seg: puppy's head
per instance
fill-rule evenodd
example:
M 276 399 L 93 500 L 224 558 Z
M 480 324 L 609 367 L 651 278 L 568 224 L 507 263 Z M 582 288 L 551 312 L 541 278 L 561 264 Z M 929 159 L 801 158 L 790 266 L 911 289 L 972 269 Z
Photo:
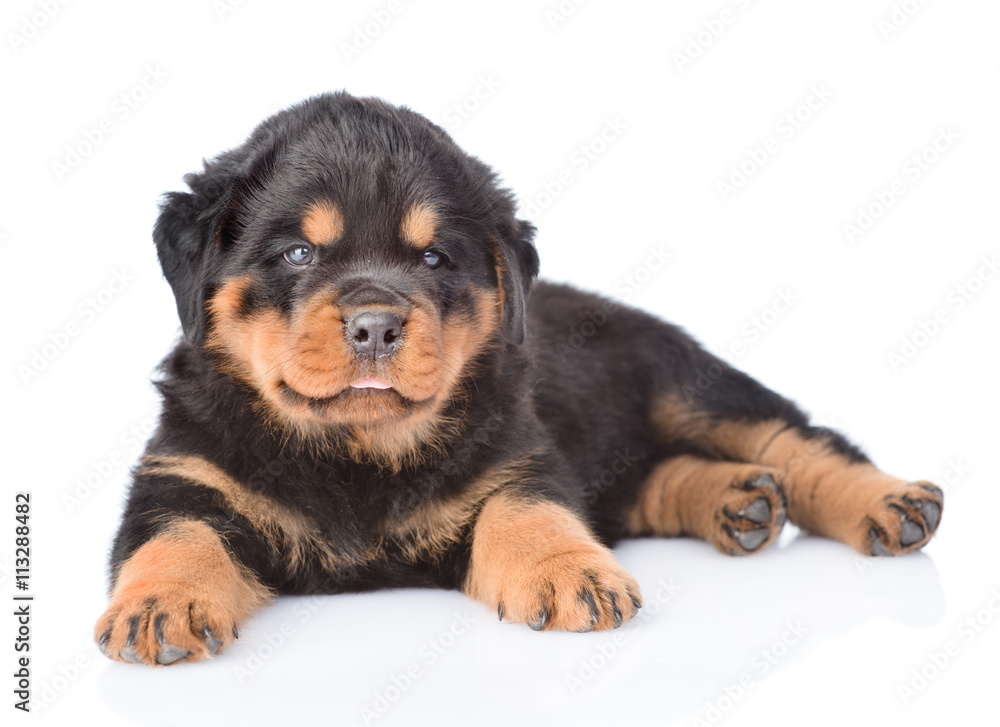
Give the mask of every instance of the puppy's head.
M 262 123 L 244 145 L 206 164 L 204 172 L 186 177 L 192 192 L 168 194 L 153 234 L 163 270 L 174 292 L 186 339 L 206 351 L 221 369 L 254 388 L 269 410 L 284 422 L 303 427 L 343 426 L 370 427 L 433 415 L 450 399 L 481 353 L 498 344 L 520 344 L 524 337 L 524 300 L 539 264 L 531 239 L 534 227 L 515 218 L 513 201 L 488 167 L 461 151 L 441 129 L 415 113 L 374 100 L 334 94 L 311 99 Z

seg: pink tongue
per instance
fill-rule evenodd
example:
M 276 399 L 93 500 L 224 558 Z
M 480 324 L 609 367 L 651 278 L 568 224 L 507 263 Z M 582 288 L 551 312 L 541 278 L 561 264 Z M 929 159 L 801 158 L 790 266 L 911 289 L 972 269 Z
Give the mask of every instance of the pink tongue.
M 369 388 L 378 389 L 390 389 L 392 385 L 374 377 L 370 377 L 353 383 L 352 382 L 351 387 L 361 389 Z

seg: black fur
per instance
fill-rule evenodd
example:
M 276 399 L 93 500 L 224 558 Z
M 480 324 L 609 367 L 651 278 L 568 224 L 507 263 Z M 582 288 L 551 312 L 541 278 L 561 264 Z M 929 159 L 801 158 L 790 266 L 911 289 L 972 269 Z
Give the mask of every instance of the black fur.
M 751 422 L 779 418 L 808 436 L 824 436 L 857 462 L 865 456 L 838 436 L 810 430 L 805 416 L 794 405 L 706 352 L 680 329 L 619 303 L 562 286 L 532 282 L 539 270 L 532 224 L 516 219 L 514 200 L 486 165 L 461 151 L 442 130 L 415 113 L 374 100 L 334 94 L 313 98 L 262 123 L 244 145 L 207 163 L 203 172 L 186 177 L 192 192 L 166 196 L 154 236 L 163 271 L 175 294 L 185 337 L 162 365 L 163 414 L 146 454 L 200 455 L 244 486 L 309 516 L 338 553 L 359 555 L 384 538 L 387 517 L 403 518 L 421 505 L 459 493 L 484 472 L 503 463 L 522 463 L 524 476 L 515 486 L 522 497 L 553 499 L 581 514 L 608 545 L 626 535 L 625 514 L 654 465 L 680 452 L 713 453 L 681 436 L 664 442 L 650 422 L 654 399 L 674 393 L 706 416 Z M 348 448 L 349 427 L 330 426 L 322 443 L 267 419 L 259 392 L 228 371 L 206 341 L 212 327 L 205 308 L 225 280 L 248 274 L 254 282 L 240 302 L 241 316 L 272 309 L 291 316 L 307 294 L 374 281 L 405 296 L 425 293 L 445 316 L 472 310 L 475 291 L 503 290 L 503 314 L 497 337 L 479 350 L 440 416 L 455 427 L 397 469 Z M 406 543 L 388 538 L 381 557 L 331 572 L 317 562 L 291 573 L 283 557 L 214 491 L 176 477 L 152 475 L 138 469 L 111 559 L 115 569 L 174 515 L 200 518 L 223 533 L 230 552 L 269 586 L 282 593 L 338 592 L 396 586 L 460 587 L 469 562 L 468 531 L 446 554 L 416 561 L 405 556 Z M 333 198 L 345 212 L 346 234 L 305 277 L 283 262 L 281 252 L 300 238 L 302 206 L 319 197 Z M 394 241 L 404 207 L 416 200 L 432 200 L 444 214 L 434 245 L 447 259 L 437 271 L 421 266 L 420 253 Z M 628 462 L 610 484 L 601 484 L 601 474 L 617 460 Z M 707 388 L 697 386 L 698 376 L 711 367 L 720 373 Z

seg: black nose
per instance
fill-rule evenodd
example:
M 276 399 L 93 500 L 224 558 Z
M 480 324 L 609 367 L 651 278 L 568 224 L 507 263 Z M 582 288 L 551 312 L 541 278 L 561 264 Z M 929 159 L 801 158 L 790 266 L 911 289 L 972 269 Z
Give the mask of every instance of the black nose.
M 396 348 L 403 331 L 404 321 L 395 312 L 384 310 L 362 310 L 350 316 L 345 322 L 345 327 L 348 339 L 352 346 L 360 353 L 374 358 L 392 353 Z

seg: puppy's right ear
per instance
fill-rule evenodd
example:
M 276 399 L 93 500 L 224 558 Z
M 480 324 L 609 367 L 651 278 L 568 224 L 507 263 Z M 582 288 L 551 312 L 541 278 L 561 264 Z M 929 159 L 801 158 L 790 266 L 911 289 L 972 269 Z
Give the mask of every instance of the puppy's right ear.
M 198 208 L 194 194 L 175 192 L 165 195 L 154 230 L 153 236 L 162 270 L 173 291 L 185 339 L 197 346 L 203 339 L 205 325 L 204 318 L 205 290 L 205 259 L 210 245 L 209 230 Z

